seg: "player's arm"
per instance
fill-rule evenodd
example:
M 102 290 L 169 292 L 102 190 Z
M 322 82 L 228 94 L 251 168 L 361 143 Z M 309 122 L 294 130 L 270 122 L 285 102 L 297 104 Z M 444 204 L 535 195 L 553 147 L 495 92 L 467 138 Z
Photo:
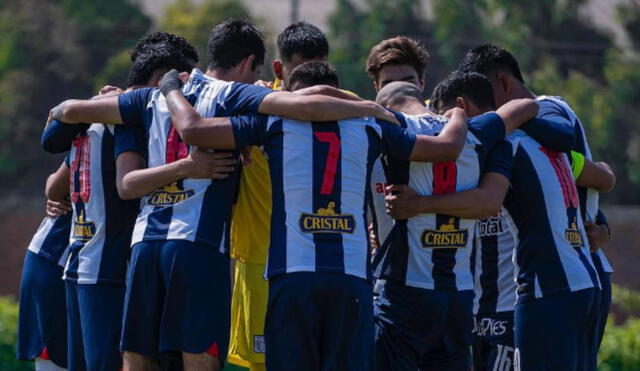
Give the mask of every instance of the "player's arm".
M 528 121 L 521 126 L 520 129 L 548 149 L 559 152 L 569 152 L 575 146 L 576 140 L 575 132 L 572 127 L 559 122 L 540 118 L 535 118 Z
M 526 98 L 521 99 L 515 99 L 506 103 L 496 110 L 496 112 L 503 121 L 505 129 L 505 135 L 507 135 L 529 120 L 535 118 L 538 112 L 539 108 L 538 104 L 534 100 Z
M 52 109 L 50 113 L 53 119 L 69 124 L 76 124 L 89 122 L 93 122 L 115 124 L 123 124 L 122 123 L 117 95 L 111 95 L 100 99 L 84 100 L 79 100 L 73 99 L 64 101 Z
M 70 170 L 66 162 L 63 162 L 58 169 L 47 178 L 45 189 L 45 194 L 48 199 L 54 201 L 60 202 L 66 200 L 69 193 Z
M 602 193 L 606 193 L 611 191 L 615 185 L 616 178 L 611 168 L 607 163 L 601 162 L 595 163 L 587 159 L 581 154 L 575 151 L 570 152 L 571 157 L 572 171 L 577 185 L 582 187 L 594 189 Z
M 55 120 L 49 121 L 43 132 L 41 139 L 41 143 L 44 150 L 50 153 L 62 153 L 70 150 L 72 142 L 79 132 L 89 126 L 87 125 L 68 125 L 62 122 Z
M 139 154 L 132 151 L 124 152 L 118 156 L 116 163 L 117 168 L 116 177 L 116 184 L 119 195 L 122 199 L 136 199 L 144 196 L 164 186 L 185 178 L 202 179 L 225 179 L 233 170 L 236 162 L 231 153 L 227 152 L 208 153 L 201 149 L 197 149 L 187 157 L 168 164 L 151 168 L 146 168 L 144 158 Z
M 386 196 L 387 212 L 395 219 L 407 219 L 419 214 L 430 213 L 444 214 L 469 219 L 480 219 L 497 215 L 503 202 L 509 187 L 509 181 L 503 174 L 490 172 L 484 174 L 478 188 L 450 194 L 431 196 L 422 196 L 406 185 L 392 185 L 386 188 L 393 194 Z
M 467 117 L 463 109 L 455 108 L 451 110 L 448 122 L 438 136 L 416 135 L 415 144 L 409 158 L 411 161 L 428 162 L 436 162 L 453 161 L 457 159 L 463 148 L 466 139 L 467 131 Z
M 359 101 L 363 101 L 363 99 L 353 93 L 327 85 L 316 85 L 310 87 L 294 91 L 295 94 L 304 95 L 321 95 L 330 96 L 341 99 L 348 100 Z

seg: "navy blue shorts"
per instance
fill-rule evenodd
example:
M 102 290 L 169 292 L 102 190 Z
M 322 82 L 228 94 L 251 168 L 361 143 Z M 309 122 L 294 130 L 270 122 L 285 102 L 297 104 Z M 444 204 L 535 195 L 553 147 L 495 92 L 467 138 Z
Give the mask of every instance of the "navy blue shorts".
M 191 353 L 202 353 L 207 352 L 223 362 L 227 353 L 230 327 L 230 269 L 228 256 L 220 253 L 212 248 L 183 240 L 141 242 L 134 245 L 127 278 L 127 288 L 121 345 L 122 351 L 129 351 L 158 359 L 162 353 L 176 351 Z
M 358 277 L 335 273 L 315 272 L 298 272 L 285 274 L 270 279 L 267 313 L 265 322 L 266 360 L 266 369 L 279 371 L 296 370 L 337 370 L 352 371 L 370 370 L 373 366 L 373 337 L 372 284 Z
M 78 284 L 70 281 L 66 282 L 67 304 L 68 342 L 69 371 L 79 370 L 106 371 L 120 370 L 122 366 L 122 358 L 118 346 L 120 334 L 125 288 L 121 286 L 93 284 Z
M 65 292 L 64 281 L 62 280 L 63 268 L 55 263 L 28 250 L 24 262 L 20 287 L 17 350 L 17 358 L 23 360 L 33 360 L 41 355 L 46 350 L 46 356 L 60 367 L 67 367 L 67 338 Z
M 475 336 L 473 347 L 473 371 L 509 371 L 514 369 L 514 353 L 515 349 L 514 340 L 514 311 L 508 311 L 483 315 L 483 314 L 476 315 L 474 332 Z
M 409 287 L 388 279 L 374 305 L 376 360 L 376 370 L 469 370 L 471 363 L 470 347 L 473 341 L 473 319 L 472 304 L 474 295 L 473 291 L 438 291 Z
M 569 293 L 563 293 L 517 303 L 515 309 L 515 342 L 516 348 L 514 360 L 517 370 L 592 370 L 589 344 L 592 337 L 590 326 L 596 315 L 593 307 L 594 303 L 594 296 L 599 291 L 592 288 Z

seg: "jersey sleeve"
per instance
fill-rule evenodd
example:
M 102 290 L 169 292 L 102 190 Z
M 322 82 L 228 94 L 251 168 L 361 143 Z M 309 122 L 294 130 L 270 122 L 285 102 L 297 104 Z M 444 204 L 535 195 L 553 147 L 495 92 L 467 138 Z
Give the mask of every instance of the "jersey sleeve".
M 547 148 L 559 152 L 568 152 L 572 150 L 576 143 L 576 138 L 575 131 L 572 126 L 567 125 L 566 122 L 558 121 L 557 118 L 549 119 L 536 118 L 527 122 L 520 127 L 525 133 Z
M 495 146 L 489 154 L 487 160 L 483 173 L 485 174 L 491 172 L 500 174 L 509 179 L 511 178 L 511 169 L 513 162 L 513 148 L 510 142 L 503 140 Z
M 62 153 L 70 150 L 72 142 L 80 132 L 87 129 L 90 125 L 86 124 L 67 124 L 54 119 L 48 124 L 43 133 L 41 139 L 41 143 L 44 150 L 50 153 Z
M 468 122 L 469 129 L 480 141 L 482 145 L 489 149 L 492 148 L 499 143 L 505 138 L 505 126 L 501 117 L 494 112 L 490 112 L 471 118 Z
M 118 97 L 119 108 L 122 121 L 125 126 L 138 126 L 143 127 L 145 114 L 147 111 L 147 105 L 154 89 L 155 88 L 140 88 L 123 94 Z
M 400 126 L 381 120 L 377 120 L 377 123 L 381 129 L 382 134 L 383 152 L 394 156 L 402 160 L 409 160 L 411 154 L 416 141 L 416 135 L 410 132 L 406 129 Z
M 234 82 L 230 85 L 229 92 L 225 97 L 223 104 L 226 112 L 228 112 L 229 116 L 253 113 L 258 113 L 258 109 L 265 96 L 273 92 L 273 90 L 261 86 Z
M 267 131 L 268 116 L 260 114 L 248 114 L 250 115 L 233 116 L 230 118 L 234 136 L 236 148 L 239 148 L 252 145 L 260 145 L 266 137 Z
M 573 128 L 573 123 L 570 118 L 564 110 L 558 104 L 553 102 L 549 100 L 538 100 L 539 108 L 537 117 L 549 120 L 552 120 L 560 124 Z
M 143 128 L 139 127 L 135 127 L 115 126 L 114 131 L 115 140 L 114 141 L 114 155 L 116 160 L 120 154 L 130 151 L 136 152 L 146 159 L 147 148 Z

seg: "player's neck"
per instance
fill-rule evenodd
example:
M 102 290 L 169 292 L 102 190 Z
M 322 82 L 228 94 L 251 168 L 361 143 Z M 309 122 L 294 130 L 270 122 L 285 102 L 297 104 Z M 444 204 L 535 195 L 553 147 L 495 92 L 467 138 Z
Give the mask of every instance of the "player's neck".
M 226 81 L 237 81 L 238 77 L 235 68 L 224 70 L 226 69 L 214 68 L 208 68 L 205 74 L 206 76 L 214 78 L 219 80 Z
M 402 105 L 398 110 L 403 113 L 410 115 L 417 115 L 430 114 L 436 117 L 436 114 L 429 110 L 424 105 L 417 101 L 410 101 Z
M 524 98 L 535 99 L 536 95 L 525 86 L 522 84 L 518 84 L 513 86 L 513 90 L 512 99 L 520 99 Z

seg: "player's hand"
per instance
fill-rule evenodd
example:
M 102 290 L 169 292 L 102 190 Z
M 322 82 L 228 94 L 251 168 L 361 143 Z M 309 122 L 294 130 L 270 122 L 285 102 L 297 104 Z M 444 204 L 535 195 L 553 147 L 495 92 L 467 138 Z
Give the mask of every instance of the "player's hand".
M 591 252 L 595 252 L 608 242 L 610 238 L 609 231 L 607 227 L 603 225 L 598 225 L 591 222 L 584 222 L 585 229 L 589 243 Z
M 379 104 L 373 103 L 375 105 L 373 108 L 375 113 L 372 115 L 378 119 L 390 122 L 397 125 L 401 125 L 400 124 L 395 115 L 389 111 Z
M 47 200 L 46 207 L 46 212 L 48 216 L 52 218 L 56 218 L 62 215 L 65 215 L 72 211 L 71 206 L 69 202 L 65 200 L 60 202 L 51 200 Z
M 275 84 L 271 81 L 258 80 L 253 84 L 260 86 L 270 89 L 273 89 L 273 84 Z
M 373 223 L 372 223 L 368 225 L 368 233 L 369 241 L 371 248 L 371 250 L 372 254 L 376 252 L 379 247 L 377 237 L 375 234 Z
M 186 158 L 182 160 L 185 167 L 185 177 L 197 179 L 224 179 L 228 177 L 229 173 L 233 172 L 235 168 L 236 160 L 231 152 L 220 152 L 210 153 L 203 149 L 198 148 L 194 151 Z
M 452 119 L 450 118 L 455 114 L 460 115 L 464 115 L 465 119 L 467 117 L 466 112 L 462 109 L 458 107 L 454 107 L 446 111 L 446 112 L 442 115 L 448 119 Z
M 385 188 L 389 194 L 385 197 L 386 212 L 395 219 L 402 220 L 410 218 L 420 213 L 419 205 L 421 196 L 407 185 L 391 185 Z
M 165 97 L 172 91 L 181 89 L 184 84 L 179 72 L 175 69 L 172 69 L 163 76 L 158 85 L 158 87 Z
M 240 159 L 242 163 L 245 167 L 250 165 L 252 161 L 251 162 L 251 158 L 252 146 L 246 146 L 241 149 Z

